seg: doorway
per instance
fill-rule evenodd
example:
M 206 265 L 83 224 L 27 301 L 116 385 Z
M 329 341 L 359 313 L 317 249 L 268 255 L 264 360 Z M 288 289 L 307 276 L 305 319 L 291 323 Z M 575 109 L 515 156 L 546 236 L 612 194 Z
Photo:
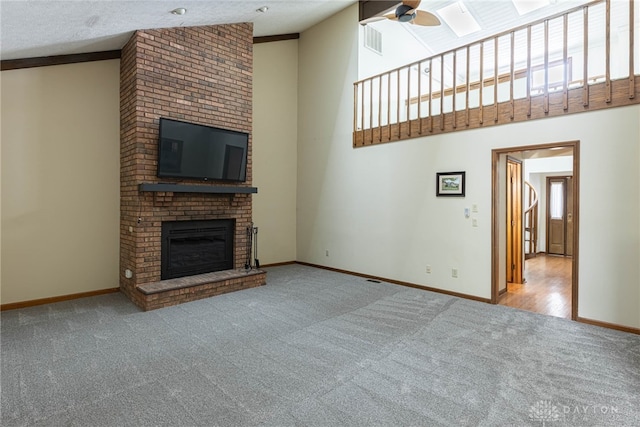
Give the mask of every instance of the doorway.
M 572 141 L 492 150 L 492 304 L 503 304 L 507 297 L 516 303 L 515 307 L 555 315 L 563 310 L 555 308 L 553 312 L 537 311 L 541 299 L 546 301 L 546 307 L 556 307 L 565 303 L 564 314 L 559 316 L 575 320 L 577 316 L 578 284 L 578 273 L 579 141 Z M 548 236 L 541 248 L 546 251 L 524 262 L 524 272 L 519 282 L 517 274 L 509 275 L 514 268 L 514 244 L 523 249 L 524 233 L 522 229 L 522 204 L 518 212 L 516 199 L 524 186 L 524 181 L 517 182 L 517 187 L 511 184 L 512 173 L 518 173 L 516 164 L 522 164 L 522 159 L 554 157 L 554 156 L 567 156 L 571 171 L 567 176 L 554 176 L 549 178 L 558 178 L 553 185 L 555 195 L 551 197 L 551 191 L 546 191 L 546 198 L 555 197 L 555 202 L 562 201 L 556 208 L 562 207 L 562 215 L 555 211 L 549 213 L 557 221 L 561 221 L 563 226 L 551 232 L 553 240 L 557 238 L 559 233 L 562 237 L 552 244 Z M 548 234 L 552 226 L 546 220 L 549 215 L 543 215 L 541 223 Z M 558 289 L 558 283 L 563 280 L 566 285 L 563 289 Z M 543 212 L 548 212 L 551 203 L 547 199 L 546 208 Z M 562 255 L 556 258 L 550 254 L 562 251 Z M 549 245 L 553 245 L 553 252 L 548 252 Z M 508 281 L 514 288 L 507 289 Z M 520 240 L 514 239 L 513 234 L 517 234 Z M 520 225 L 520 231 L 516 231 L 518 221 Z M 546 185 L 543 178 L 540 185 Z M 515 306 L 509 303 L 503 305 Z

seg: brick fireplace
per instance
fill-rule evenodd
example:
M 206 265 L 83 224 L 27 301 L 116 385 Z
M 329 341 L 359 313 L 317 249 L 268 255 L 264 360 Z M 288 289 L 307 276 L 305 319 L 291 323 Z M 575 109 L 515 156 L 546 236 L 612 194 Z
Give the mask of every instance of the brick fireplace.
M 244 269 L 248 243 L 247 230 L 252 221 L 252 137 L 252 65 L 253 29 L 250 23 L 137 31 L 122 50 L 120 89 L 121 120 L 121 155 L 120 288 L 135 304 L 146 310 L 264 284 L 265 272 Z M 249 133 L 249 144 L 246 183 L 232 184 L 156 177 L 159 117 L 169 118 Z M 184 221 L 214 221 L 221 220 L 234 225 L 230 235 L 233 242 L 231 270 L 162 281 L 162 225 Z

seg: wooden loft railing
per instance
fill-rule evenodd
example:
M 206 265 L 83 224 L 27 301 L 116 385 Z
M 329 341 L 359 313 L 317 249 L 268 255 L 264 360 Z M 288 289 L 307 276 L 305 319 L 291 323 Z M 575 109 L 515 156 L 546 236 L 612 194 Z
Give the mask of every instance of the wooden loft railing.
M 483 127 L 640 103 L 640 85 L 636 85 L 638 54 L 635 40 L 638 12 L 634 0 L 615 2 L 611 0 L 598 0 L 524 26 L 368 78 L 354 83 L 354 119 L 353 146 L 359 147 L 460 130 Z M 628 35 L 611 37 L 611 25 L 615 28 L 628 28 Z

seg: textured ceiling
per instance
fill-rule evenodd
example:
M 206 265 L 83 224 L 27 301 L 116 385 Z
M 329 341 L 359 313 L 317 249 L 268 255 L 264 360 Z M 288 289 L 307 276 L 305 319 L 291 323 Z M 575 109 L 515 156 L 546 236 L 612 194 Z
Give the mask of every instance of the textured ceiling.
M 4 60 L 102 51 L 120 49 L 130 37 L 134 30 L 183 26 L 196 26 L 246 22 L 254 22 L 254 36 L 266 36 L 301 32 L 354 3 L 356 0 L 160 0 L 147 1 L 85 0 L 66 1 L 50 0 L 46 1 L 32 0 L 0 0 L 0 58 Z M 187 13 L 181 16 L 171 14 L 170 11 L 179 7 L 187 8 Z M 265 5 L 270 8 L 265 14 L 255 10 Z
M 300 33 L 352 4 L 358 0 L 132 0 L 128 1 L 108 0 L 74 0 L 70 1 L 48 0 L 0 0 L 0 58 L 4 60 L 102 51 L 120 49 L 129 38 L 134 30 L 183 26 L 195 26 L 247 22 L 254 22 L 254 37 L 295 33 Z M 437 27 L 422 27 L 401 23 L 421 41 L 427 50 L 433 53 L 439 53 L 497 33 L 585 3 L 590 0 L 550 0 L 549 5 L 522 16 L 518 14 L 511 0 L 464 0 L 464 4 L 480 25 L 482 30 L 460 38 L 445 24 Z M 419 8 L 436 13 L 438 9 L 456 2 L 458 0 L 423 0 Z M 187 13 L 181 16 L 171 14 L 170 11 L 179 7 L 187 8 Z M 265 14 L 255 10 L 265 5 L 270 8 Z

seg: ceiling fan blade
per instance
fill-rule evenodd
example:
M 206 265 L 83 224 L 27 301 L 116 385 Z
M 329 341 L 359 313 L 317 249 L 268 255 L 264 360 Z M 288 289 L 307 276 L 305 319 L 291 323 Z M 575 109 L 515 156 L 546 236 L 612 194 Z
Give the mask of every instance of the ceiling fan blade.
M 403 4 L 410 7 L 412 9 L 417 9 L 419 5 L 421 2 L 421 0 L 403 0 Z
M 373 16 L 373 17 L 365 19 L 359 22 L 359 24 L 364 25 L 382 20 L 383 20 L 387 17 L 383 16 Z
M 384 15 L 384 18 L 395 21 L 398 20 L 398 19 L 395 14 L 396 13 L 390 13 L 386 15 Z
M 415 25 L 426 26 L 437 26 L 441 25 L 441 23 L 437 16 L 429 12 L 421 10 L 416 10 L 416 17 L 410 22 Z

